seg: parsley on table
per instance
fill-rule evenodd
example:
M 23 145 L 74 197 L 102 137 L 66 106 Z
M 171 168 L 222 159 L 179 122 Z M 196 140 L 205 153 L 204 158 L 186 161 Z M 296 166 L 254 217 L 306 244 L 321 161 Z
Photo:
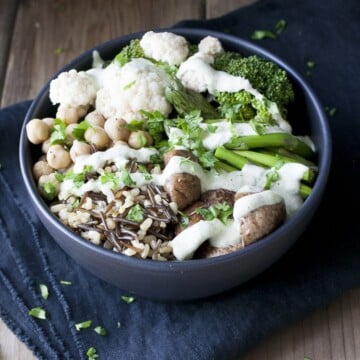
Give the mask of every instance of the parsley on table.
M 121 296 L 121 298 L 125 303 L 130 304 L 134 302 L 136 300 L 135 297 L 129 296 Z
M 101 326 L 98 326 L 94 328 L 94 331 L 98 334 L 102 336 L 106 336 L 107 334 L 106 330 L 105 328 Z
M 273 30 L 256 30 L 252 33 L 251 38 L 251 39 L 256 40 L 262 40 L 267 38 L 272 39 L 276 39 L 278 35 L 282 33 L 286 27 L 286 22 L 284 19 L 280 19 L 275 25 Z
M 88 358 L 88 360 L 94 360 L 98 358 L 100 356 L 97 353 L 95 348 L 94 347 L 90 347 L 87 352 L 86 354 Z
M 46 311 L 43 309 L 39 307 L 36 307 L 29 310 L 29 315 L 30 315 L 35 318 L 40 319 L 46 319 Z
M 68 286 L 72 285 L 72 282 L 63 280 L 62 281 L 61 279 L 60 284 Z
M 82 329 L 89 328 L 91 326 L 92 322 L 91 320 L 89 320 L 79 323 L 75 324 L 75 327 L 77 331 L 80 331 Z
M 39 286 L 41 295 L 44 300 L 48 299 L 49 294 L 48 289 L 48 287 L 44 284 L 40 284 Z

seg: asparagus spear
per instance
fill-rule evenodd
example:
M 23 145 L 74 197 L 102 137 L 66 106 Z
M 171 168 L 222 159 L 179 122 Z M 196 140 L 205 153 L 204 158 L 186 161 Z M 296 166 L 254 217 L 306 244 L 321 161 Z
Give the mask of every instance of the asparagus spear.
M 297 154 L 306 158 L 310 158 L 314 154 L 312 149 L 304 142 L 299 139 L 295 136 L 287 133 L 271 133 L 267 134 L 255 135 L 244 136 L 238 137 L 234 139 L 229 143 L 225 144 L 226 147 L 230 149 L 246 150 L 254 148 L 283 147 Z
M 216 110 L 205 98 L 204 96 L 197 92 L 187 89 L 183 87 L 179 80 L 174 79 L 171 84 L 165 88 L 165 96 L 168 101 L 172 104 L 179 115 L 183 116 L 194 110 L 200 110 L 201 114 L 204 119 L 216 119 L 220 118 L 220 114 Z

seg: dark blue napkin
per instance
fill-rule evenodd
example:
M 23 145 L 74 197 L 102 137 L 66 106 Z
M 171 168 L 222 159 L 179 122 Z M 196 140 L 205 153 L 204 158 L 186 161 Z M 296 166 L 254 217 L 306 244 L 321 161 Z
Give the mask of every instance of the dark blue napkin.
M 328 119 L 333 133 L 334 151 L 333 166 L 324 200 L 311 225 L 293 248 L 277 263 L 258 277 L 237 288 L 217 296 L 188 303 L 160 303 L 138 298 L 129 305 L 121 299 L 124 292 L 99 280 L 82 269 L 64 253 L 51 238 L 34 213 L 22 182 L 18 160 L 18 141 L 21 125 L 30 102 L 20 103 L 0 110 L 0 316 L 12 331 L 41 359 L 87 359 L 86 352 L 91 347 L 95 348 L 101 359 L 225 359 L 238 358 L 267 335 L 319 308 L 347 290 L 360 284 L 360 257 L 358 215 L 356 210 L 359 182 L 359 161 L 360 67 L 360 8 L 355 0 L 288 1 L 268 0 L 211 21 L 188 21 L 177 25 L 192 27 L 201 27 L 228 32 L 248 39 L 255 29 L 273 29 L 278 20 L 286 19 L 287 27 L 276 39 L 266 39 L 258 43 L 283 58 L 298 71 L 306 76 L 325 106 L 336 109 L 335 115 Z M 32 307 L 41 307 L 47 311 L 47 321 L 30 317 L 28 313 Z M 50 295 L 46 301 L 40 296 L 39 284 L 47 285 Z M 92 320 L 91 327 L 77 331 L 74 324 Z M 101 336 L 94 331 L 95 326 L 104 326 L 107 336 Z M 306 65 L 309 59 L 317 64 L 311 69 Z

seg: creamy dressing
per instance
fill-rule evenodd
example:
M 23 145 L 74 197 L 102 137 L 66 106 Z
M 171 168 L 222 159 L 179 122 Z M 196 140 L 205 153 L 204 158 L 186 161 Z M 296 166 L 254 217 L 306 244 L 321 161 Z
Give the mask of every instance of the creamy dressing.
M 220 247 L 227 246 L 221 243 L 221 239 L 225 239 L 224 232 L 229 230 L 230 227 L 233 231 L 234 222 L 230 225 L 226 225 L 217 219 L 209 221 L 202 220 L 184 230 L 173 239 L 169 244 L 173 249 L 173 253 L 177 260 L 184 260 L 191 259 L 193 256 L 195 251 L 199 248 L 201 244 L 208 240 L 209 240 L 212 246 L 212 241 Z M 236 237 L 234 244 L 240 242 L 240 236 L 237 230 Z
M 233 216 L 235 220 L 238 220 L 246 215 L 260 207 L 267 205 L 273 205 L 282 202 L 283 198 L 275 192 L 270 190 L 260 192 L 251 194 L 242 197 L 235 202 L 233 212 Z
M 105 151 L 98 151 L 92 154 L 88 155 L 82 155 L 77 157 L 74 164 L 74 173 L 79 173 L 83 171 L 86 166 L 91 166 L 94 171 L 100 168 L 103 168 L 105 164 L 113 162 L 118 168 L 123 167 L 127 163 L 129 159 L 135 159 L 139 162 L 143 162 L 146 163 L 150 162 L 152 155 L 158 154 L 157 150 L 153 148 L 142 148 L 137 150 L 131 148 L 126 145 L 117 145 L 117 146 L 110 148 Z

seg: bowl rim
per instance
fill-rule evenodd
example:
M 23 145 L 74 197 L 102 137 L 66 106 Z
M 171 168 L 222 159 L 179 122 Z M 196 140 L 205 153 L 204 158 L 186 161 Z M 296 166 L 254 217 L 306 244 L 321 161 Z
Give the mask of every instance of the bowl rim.
M 140 259 L 113 252 L 86 241 L 63 224 L 56 216 L 51 213 L 49 208 L 38 192 L 27 161 L 26 146 L 27 142 L 25 126 L 32 117 L 31 115 L 36 109 L 40 100 L 45 96 L 48 91 L 51 80 L 57 77 L 60 72 L 75 68 L 80 61 L 92 56 L 94 50 L 101 52 L 112 48 L 120 43 L 125 44 L 133 39 L 141 37 L 146 31 L 135 32 L 122 36 L 114 38 L 95 46 L 84 52 L 60 68 L 46 83 L 33 100 L 25 116 L 20 135 L 19 150 L 20 169 L 25 186 L 34 206 L 39 210 L 49 223 L 66 236 L 88 250 L 121 263 L 132 268 L 140 267 L 146 271 L 157 272 L 171 271 L 182 272 L 206 268 L 215 266 L 219 263 L 229 263 L 259 251 L 264 247 L 276 241 L 277 238 L 284 236 L 288 229 L 294 228 L 304 220 L 306 212 L 314 212 L 318 206 L 325 189 L 331 165 L 332 151 L 332 141 L 327 116 L 317 96 L 310 85 L 293 67 L 276 55 L 266 49 L 240 37 L 208 29 L 175 27 L 177 28 L 156 28 L 151 31 L 158 32 L 167 31 L 187 37 L 194 36 L 198 37 L 213 36 L 219 38 L 221 42 L 225 41 L 237 47 L 245 48 L 247 52 L 256 54 L 274 62 L 281 67 L 299 84 L 301 89 L 313 106 L 317 115 L 321 130 L 320 134 L 324 145 L 318 166 L 319 170 L 312 192 L 297 212 L 280 227 L 260 240 L 240 250 L 230 253 L 207 259 L 176 260 L 163 262 L 149 259 Z M 295 242 L 298 236 L 294 236 L 295 238 L 291 243 Z

